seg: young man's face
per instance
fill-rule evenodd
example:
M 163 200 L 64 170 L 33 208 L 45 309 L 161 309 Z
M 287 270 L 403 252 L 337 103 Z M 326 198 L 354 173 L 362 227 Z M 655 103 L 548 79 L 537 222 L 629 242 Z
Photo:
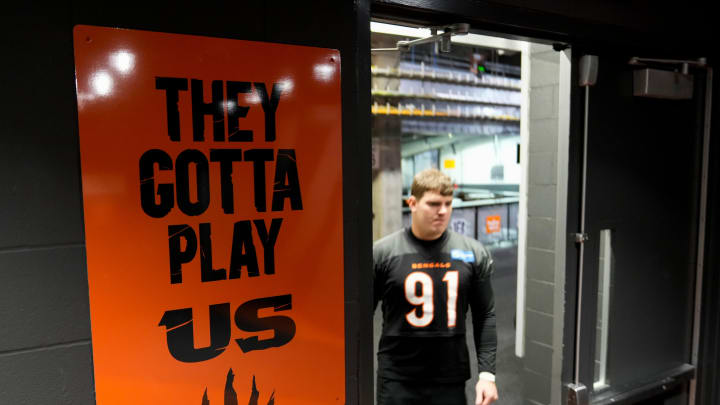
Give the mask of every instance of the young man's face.
M 452 196 L 444 196 L 434 191 L 426 191 L 419 200 L 412 196 L 409 197 L 408 202 L 411 212 L 412 220 L 411 228 L 415 236 L 424 240 L 431 240 L 436 239 L 442 235 L 448 225 L 452 210 Z

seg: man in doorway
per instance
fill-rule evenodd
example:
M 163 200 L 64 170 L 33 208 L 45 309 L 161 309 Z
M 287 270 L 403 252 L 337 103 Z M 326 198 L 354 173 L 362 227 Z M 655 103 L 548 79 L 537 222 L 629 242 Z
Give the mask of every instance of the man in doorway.
M 454 187 L 450 177 L 435 169 L 427 169 L 415 175 L 408 202 L 411 212 L 412 223 L 410 228 L 401 230 L 378 240 L 373 246 L 374 268 L 374 306 L 382 299 L 383 326 L 378 355 L 377 405 L 421 404 L 426 405 L 466 405 L 465 381 L 471 377 L 465 323 L 468 306 L 472 308 L 474 337 L 480 374 L 476 389 L 476 405 L 488 405 L 498 398 L 494 375 L 497 340 L 493 291 L 490 280 L 493 270 L 493 262 L 487 250 L 477 241 L 447 229 L 451 214 Z

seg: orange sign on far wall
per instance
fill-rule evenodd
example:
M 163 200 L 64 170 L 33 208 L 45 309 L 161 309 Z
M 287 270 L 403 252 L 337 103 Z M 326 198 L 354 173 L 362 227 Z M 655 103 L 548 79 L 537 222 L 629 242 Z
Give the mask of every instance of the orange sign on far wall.
M 486 234 L 496 233 L 501 231 L 501 216 L 497 215 L 498 216 L 487 216 L 485 221 L 486 225 Z
M 338 50 L 86 26 L 76 26 L 74 32 L 77 93 L 95 383 L 97 404 L 197 404 L 248 403 L 252 396 L 258 404 L 344 404 L 345 398 L 340 59 Z

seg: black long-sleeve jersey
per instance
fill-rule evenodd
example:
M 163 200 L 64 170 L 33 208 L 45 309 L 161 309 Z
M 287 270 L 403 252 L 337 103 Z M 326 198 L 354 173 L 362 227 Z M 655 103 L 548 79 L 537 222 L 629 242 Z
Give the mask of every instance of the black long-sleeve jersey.
M 497 341 L 494 299 L 490 280 L 493 270 L 493 262 L 489 253 L 479 242 L 449 230 L 436 240 L 430 241 L 419 240 L 408 228 L 379 239 L 373 246 L 374 268 L 374 306 L 382 299 L 383 327 L 378 354 L 378 373 L 381 377 L 404 380 L 444 382 L 461 382 L 470 378 L 469 356 L 465 338 L 465 322 L 468 306 L 472 309 L 474 334 L 479 370 L 494 373 Z

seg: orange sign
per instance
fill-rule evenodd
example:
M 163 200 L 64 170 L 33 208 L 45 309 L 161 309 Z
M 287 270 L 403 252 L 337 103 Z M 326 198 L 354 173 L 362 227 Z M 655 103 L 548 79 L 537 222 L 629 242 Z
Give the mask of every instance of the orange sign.
M 487 216 L 485 221 L 486 223 L 486 234 L 501 232 L 501 217 L 499 216 Z
M 77 94 L 95 383 L 97 404 L 198 404 L 247 403 L 252 396 L 257 404 L 344 404 L 345 400 L 340 58 L 336 50 L 245 41 L 84 26 L 74 29 Z

